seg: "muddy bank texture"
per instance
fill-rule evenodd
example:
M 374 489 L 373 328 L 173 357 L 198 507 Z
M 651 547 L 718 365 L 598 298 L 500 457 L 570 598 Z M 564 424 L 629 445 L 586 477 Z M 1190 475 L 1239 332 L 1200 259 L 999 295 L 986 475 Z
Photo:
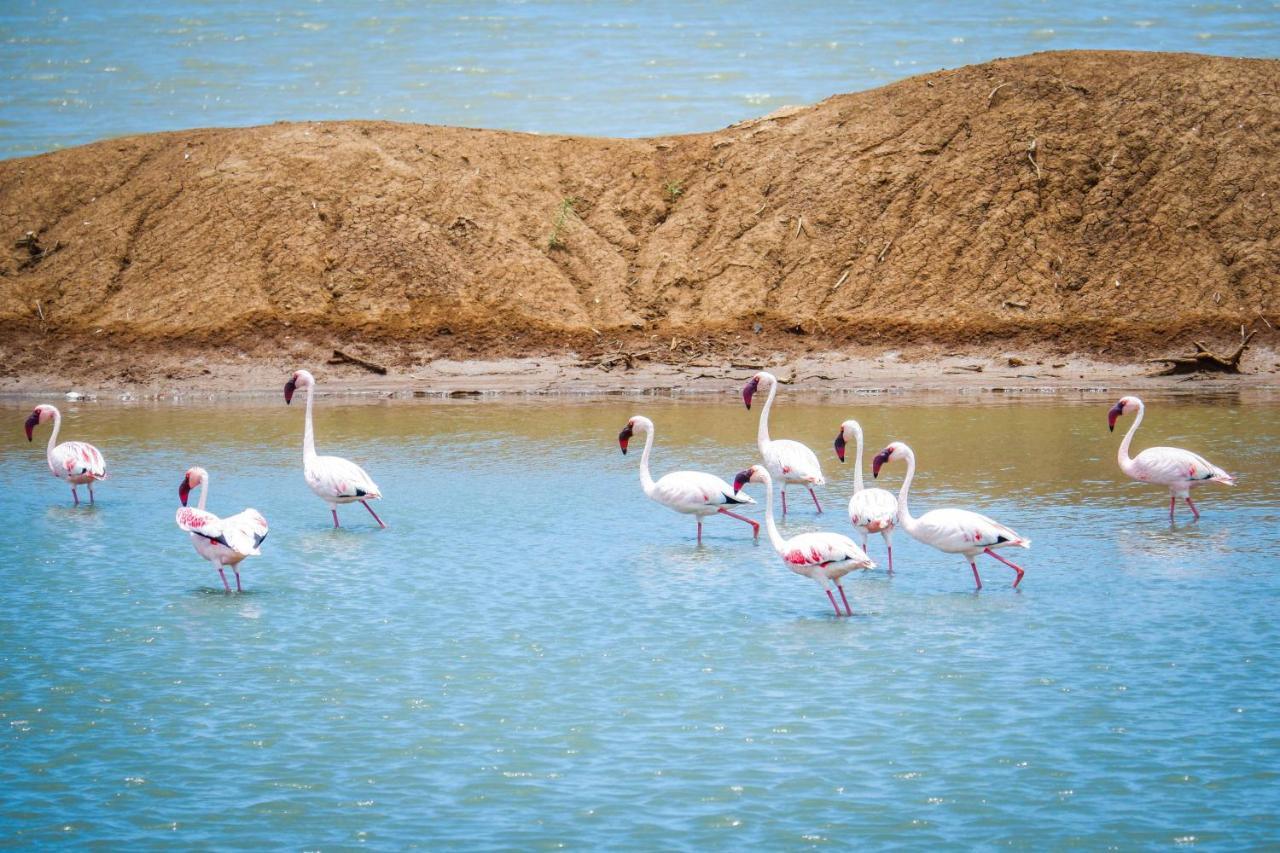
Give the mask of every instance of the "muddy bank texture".
M 1238 335 L 1239 325 L 1280 325 L 1280 62 L 1163 54 L 1074 52 L 1041 54 L 935 73 L 699 135 L 639 140 L 573 138 L 372 122 L 319 122 L 153 134 L 0 163 L 0 328 L 14 339 L 107 336 L 114 348 L 154 346 L 179 336 L 209 345 L 269 345 L 287 333 L 427 344 L 440 332 L 511 348 L 574 346 L 602 335 L 700 334 L 804 337 L 806 347 L 878 343 L 1051 342 L 1096 353 L 1161 354 L 1194 337 Z

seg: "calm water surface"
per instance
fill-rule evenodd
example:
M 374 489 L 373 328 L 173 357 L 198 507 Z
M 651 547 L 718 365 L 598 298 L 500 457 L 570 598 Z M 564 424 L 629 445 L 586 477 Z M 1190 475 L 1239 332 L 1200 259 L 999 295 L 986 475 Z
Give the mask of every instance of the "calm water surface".
M 261 124 L 279 120 L 370 118 L 559 133 L 638 136 L 711 130 L 776 109 L 884 84 L 917 73 L 1036 51 L 1073 48 L 1184 51 L 1258 57 L 1280 56 L 1280 6 L 1273 0 L 1210 2 L 1138 0 L 912 0 L 908 2 L 649 0 L 642 2 L 591 2 L 587 0 L 504 0 L 482 4 L 457 0 L 420 3 L 398 0 L 368 3 L 297 0 L 264 5 L 203 0 L 75 0 L 5 0 L 0 15 L 0 158 L 29 154 L 115 135 L 192 127 Z
M 1113 395 L 1051 400 L 883 397 L 780 401 L 774 431 L 817 448 L 829 479 L 826 516 L 800 511 L 783 530 L 848 529 L 843 510 L 853 478 L 829 450 L 840 420 L 860 417 L 875 447 L 905 438 L 920 455 L 916 511 L 952 504 L 985 510 L 1034 539 L 1021 591 L 1009 589 L 1009 570 L 989 560 L 979 595 L 963 562 L 898 537 L 898 575 L 860 574 L 847 583 L 857 616 L 836 620 L 817 585 L 786 572 L 767 544 L 752 545 L 739 522 L 713 518 L 698 549 L 692 522 L 646 501 L 636 481 L 637 456 L 620 456 L 615 435 L 632 413 L 657 421 L 656 470 L 693 467 L 729 475 L 753 461 L 755 416 L 730 400 L 611 399 L 601 402 L 434 403 L 319 399 L 320 450 L 356 457 L 384 488 L 382 532 L 359 506 L 343 510 L 345 530 L 331 531 L 327 509 L 305 488 L 300 469 L 301 408 L 268 401 L 219 405 L 66 404 L 63 436 L 99 443 L 112 473 L 95 508 L 71 509 L 67 488 L 46 474 L 42 446 L 21 436 L 29 401 L 0 401 L 0 834 L 5 843 L 317 848 L 355 846 L 689 849 L 849 844 L 1259 846 L 1280 840 L 1280 628 L 1279 400 L 1153 400 L 1137 445 L 1186 444 L 1239 474 L 1239 486 L 1201 491 L 1202 522 L 1168 526 L 1164 492 L 1122 480 L 1104 419 Z M 196 462 L 212 471 L 211 509 L 224 514 L 255 505 L 273 526 L 262 556 L 244 564 L 248 593 L 230 597 L 172 522 L 179 479 Z

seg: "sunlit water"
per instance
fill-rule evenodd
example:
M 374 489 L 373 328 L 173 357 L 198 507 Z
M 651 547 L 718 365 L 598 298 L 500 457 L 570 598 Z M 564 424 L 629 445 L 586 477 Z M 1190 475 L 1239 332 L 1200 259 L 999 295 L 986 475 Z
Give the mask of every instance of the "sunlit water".
M 1073 48 L 1182 51 L 1258 57 L 1280 56 L 1280 10 L 1274 0 L 1219 2 L 963 0 L 898 2 L 711 2 L 699 0 L 495 2 L 341 2 L 229 3 L 207 0 L 125 3 L 114 0 L 7 0 L 0 13 L 0 158 L 32 153 L 121 134 L 193 127 L 260 124 L 280 120 L 369 118 L 558 133 L 639 136 L 712 130 L 777 108 L 869 88 L 917 73 L 1036 51 Z
M 830 482 L 821 519 L 803 501 L 783 531 L 850 529 L 843 511 L 853 477 L 829 449 L 841 419 L 860 417 L 874 446 L 905 438 L 920 456 L 915 510 L 960 505 L 986 511 L 1034 540 L 1021 590 L 1009 588 L 1010 571 L 984 557 L 985 589 L 976 594 L 964 563 L 897 536 L 897 575 L 872 572 L 847 579 L 856 617 L 837 620 L 818 586 L 785 570 L 766 542 L 754 546 L 739 521 L 709 519 L 705 547 L 694 546 L 694 522 L 646 501 L 637 484 L 637 454 L 621 456 L 615 435 L 632 413 L 657 421 L 656 471 L 701 468 L 727 477 L 753 461 L 755 416 L 732 399 L 432 403 L 319 399 L 319 446 L 362 461 L 384 489 L 382 532 L 359 506 L 344 509 L 340 532 L 300 476 L 301 410 L 274 400 L 220 405 L 66 404 L 63 436 L 97 442 L 111 470 L 96 507 L 71 509 L 69 490 L 46 474 L 42 446 L 21 436 L 28 400 L 0 404 L 0 676 L 0 838 L 8 842 L 309 849 L 350 845 L 676 849 L 794 848 L 810 844 L 1083 846 L 1198 843 L 1258 846 L 1280 838 L 1279 508 L 1280 404 L 1267 398 L 1153 399 L 1136 445 L 1188 445 L 1239 474 L 1239 486 L 1201 489 L 1202 521 L 1168 525 L 1166 493 L 1121 478 L 1105 423 L 1112 396 L 997 400 L 850 396 L 778 404 L 774 435 L 800 438 L 818 450 Z M 244 563 L 247 593 L 229 596 L 172 521 L 183 470 L 199 462 L 212 472 L 211 509 L 225 514 L 253 504 L 272 523 L 263 556 Z M 904 472 L 896 464 L 881 474 L 895 488 Z

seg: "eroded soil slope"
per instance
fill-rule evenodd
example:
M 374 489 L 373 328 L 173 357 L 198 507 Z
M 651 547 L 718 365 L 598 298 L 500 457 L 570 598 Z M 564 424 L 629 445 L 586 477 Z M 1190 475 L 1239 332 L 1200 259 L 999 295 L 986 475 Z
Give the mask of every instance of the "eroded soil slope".
M 211 345 L 307 330 L 424 341 L 439 331 L 552 349 L 603 332 L 787 330 L 833 346 L 856 340 L 1042 339 L 1080 348 L 1118 340 L 1131 347 L 1165 345 L 1177 334 L 1223 334 L 1243 323 L 1280 322 L 1277 281 L 1280 270 L 1280 62 L 1163 54 L 1072 52 L 1033 55 L 931 74 L 700 135 L 640 140 L 573 138 L 372 122 L 320 122 L 154 134 L 0 163 L 0 326 L 9 336 L 106 336 L 118 347 L 181 337 Z

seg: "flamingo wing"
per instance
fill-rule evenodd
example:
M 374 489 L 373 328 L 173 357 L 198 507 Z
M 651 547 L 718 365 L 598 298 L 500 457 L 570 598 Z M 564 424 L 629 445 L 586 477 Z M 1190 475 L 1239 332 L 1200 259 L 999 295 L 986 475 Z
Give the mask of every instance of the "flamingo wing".
M 200 536 L 227 547 L 231 548 L 223 528 L 223 520 L 214 514 L 194 507 L 180 507 L 177 511 L 175 518 L 176 523 L 179 528 L 189 533 Z
M 813 451 L 802 443 L 790 440 L 774 440 L 767 445 L 763 454 L 766 465 L 775 477 L 795 482 L 803 482 L 815 485 L 826 484 L 819 462 Z
M 91 476 L 98 480 L 105 479 L 106 475 L 104 458 L 97 448 L 85 442 L 71 441 L 57 445 L 53 451 L 53 462 L 69 477 Z
M 1152 447 L 1141 452 L 1133 460 L 1133 476 L 1143 481 L 1167 485 L 1205 481 L 1213 481 L 1234 484 L 1234 477 L 1197 454 L 1181 448 L 1163 447 Z
M 738 504 L 754 504 L 754 499 L 741 492 L 735 492 L 730 484 L 718 477 L 704 472 L 686 471 L 676 471 L 663 476 L 655 485 L 653 496 L 655 500 L 665 505 L 687 511 L 702 508 L 708 508 Z
M 872 532 L 877 532 L 893 526 L 897 523 L 898 505 L 896 496 L 884 489 L 871 488 L 855 493 L 850 499 L 848 509 L 851 522 L 855 527 L 865 528 Z
M 860 568 L 874 568 L 875 564 L 860 547 L 849 538 L 843 535 L 829 532 L 817 532 L 798 535 L 786 541 L 782 554 L 784 561 L 794 567 L 804 567 L 825 566 L 835 563 L 851 563 Z
M 253 508 L 248 509 L 222 520 L 222 530 L 229 546 L 240 554 L 249 555 L 260 555 L 259 547 L 266 537 L 269 529 L 265 518 Z
M 361 499 L 372 499 L 381 497 L 379 488 L 362 468 L 349 460 L 334 456 L 321 456 L 315 458 L 313 464 L 306 472 L 306 476 L 313 489 L 320 493 L 336 498 Z
M 1010 528 L 978 513 L 959 509 L 941 509 L 927 513 L 919 519 L 914 537 L 941 550 L 953 552 L 977 551 L 987 547 L 1015 545 L 1029 549 L 1031 542 L 1018 534 Z

